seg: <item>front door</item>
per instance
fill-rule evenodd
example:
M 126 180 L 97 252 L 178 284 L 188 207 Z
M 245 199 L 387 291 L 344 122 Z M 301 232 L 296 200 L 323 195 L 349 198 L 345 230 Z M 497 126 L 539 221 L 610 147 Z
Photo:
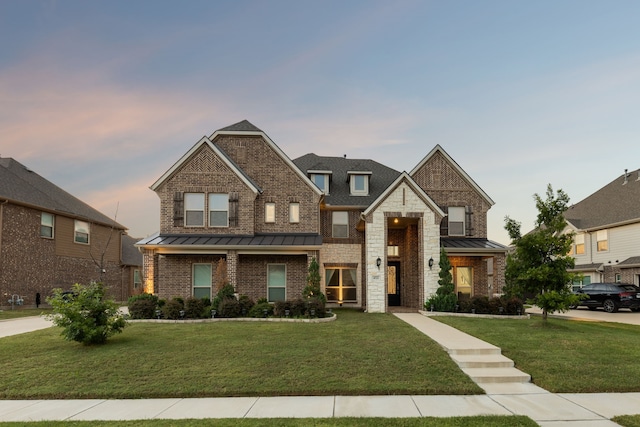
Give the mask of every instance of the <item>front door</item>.
M 388 262 L 387 273 L 387 286 L 388 302 L 388 306 L 401 306 L 401 296 L 400 291 L 401 285 L 400 262 L 395 261 L 393 262 Z

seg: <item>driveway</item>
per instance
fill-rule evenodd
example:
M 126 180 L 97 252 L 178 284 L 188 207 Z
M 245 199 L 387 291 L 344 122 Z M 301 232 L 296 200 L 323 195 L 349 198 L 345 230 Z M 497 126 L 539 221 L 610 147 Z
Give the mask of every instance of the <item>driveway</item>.
M 640 325 L 640 312 L 632 312 L 626 309 L 622 309 L 615 313 L 606 313 L 601 308 L 592 311 L 585 307 L 581 307 L 576 309 L 572 309 L 564 313 L 554 313 L 553 315 L 549 315 L 550 317 L 581 320 L 592 321 L 613 322 L 630 324 L 635 325 Z M 542 310 L 536 307 L 527 308 L 526 312 L 532 315 L 541 315 Z

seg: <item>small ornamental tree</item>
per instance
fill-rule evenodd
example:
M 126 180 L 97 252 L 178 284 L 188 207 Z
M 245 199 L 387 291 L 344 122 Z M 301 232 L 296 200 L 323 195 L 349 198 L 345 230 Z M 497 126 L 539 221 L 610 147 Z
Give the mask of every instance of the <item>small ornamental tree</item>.
M 531 302 L 543 310 L 543 319 L 547 320 L 547 315 L 556 311 L 564 312 L 579 302 L 579 297 L 572 293 L 569 286 L 574 276 L 568 270 L 574 267 L 574 259 L 568 254 L 573 240 L 573 233 L 565 233 L 566 221 L 563 215 L 568 206 L 569 196 L 559 189 L 554 196 L 552 185 L 548 184 L 545 200 L 537 194 L 534 195 L 538 214 L 534 230 L 524 235 L 520 231 L 521 224 L 508 217 L 505 218 L 505 227 L 511 239 L 515 250 L 508 255 L 505 272 L 506 290 L 509 294 L 518 295 L 531 294 L 535 295 Z
M 439 267 L 440 267 L 438 284 L 440 285 L 436 292 L 436 294 L 430 297 L 425 304 L 425 309 L 429 310 L 449 312 L 455 311 L 457 301 L 457 297 L 455 293 L 455 288 L 451 271 L 451 264 L 444 248 L 441 248 Z
M 303 298 L 309 299 L 316 298 L 320 300 L 324 303 L 326 302 L 326 297 L 321 291 L 320 283 L 321 279 L 319 271 L 319 265 L 315 257 L 311 261 L 308 268 L 307 282 L 307 286 L 303 289 Z
M 115 301 L 105 298 L 105 290 L 102 284 L 94 282 L 86 286 L 79 284 L 73 286 L 72 293 L 64 292 L 60 289 L 54 289 L 52 297 L 47 298 L 47 302 L 53 307 L 53 314 L 49 315 L 48 319 L 52 320 L 55 325 L 63 328 L 62 336 L 67 340 L 80 342 L 85 345 L 102 344 L 106 343 L 108 337 L 121 332 L 126 327 L 126 322 Z
M 222 258 L 218 261 L 214 277 L 215 288 L 216 292 L 220 292 L 224 286 L 230 283 L 228 276 L 227 263 L 225 259 Z

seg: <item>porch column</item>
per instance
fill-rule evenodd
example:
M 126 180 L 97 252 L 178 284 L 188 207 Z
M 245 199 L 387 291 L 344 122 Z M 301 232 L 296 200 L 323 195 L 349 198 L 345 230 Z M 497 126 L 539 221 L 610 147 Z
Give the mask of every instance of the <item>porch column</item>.
M 237 270 L 238 258 L 237 251 L 233 250 L 229 250 L 226 257 L 227 267 L 227 274 L 229 282 L 235 287 L 237 283 Z

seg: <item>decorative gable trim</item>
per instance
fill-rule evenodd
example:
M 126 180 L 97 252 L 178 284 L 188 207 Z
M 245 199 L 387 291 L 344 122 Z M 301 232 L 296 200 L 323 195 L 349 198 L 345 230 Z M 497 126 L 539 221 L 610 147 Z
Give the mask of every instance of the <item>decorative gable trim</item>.
M 442 147 L 438 144 L 426 155 L 410 173 L 412 177 L 437 153 L 441 153 L 447 161 L 476 191 L 491 206 L 495 204 L 495 203 L 478 185 L 453 159 Z
M 373 212 L 391 193 L 395 191 L 400 184 L 404 181 L 430 208 L 434 212 L 443 217 L 446 215 L 442 210 L 415 182 L 406 172 L 403 172 L 392 184 L 388 186 L 384 192 L 362 213 L 366 216 Z
M 188 161 L 203 145 L 207 145 L 225 164 L 230 169 L 244 182 L 247 187 L 257 195 L 263 191 L 254 184 L 238 166 L 208 138 L 204 136 L 186 153 L 149 188 L 155 191 Z

